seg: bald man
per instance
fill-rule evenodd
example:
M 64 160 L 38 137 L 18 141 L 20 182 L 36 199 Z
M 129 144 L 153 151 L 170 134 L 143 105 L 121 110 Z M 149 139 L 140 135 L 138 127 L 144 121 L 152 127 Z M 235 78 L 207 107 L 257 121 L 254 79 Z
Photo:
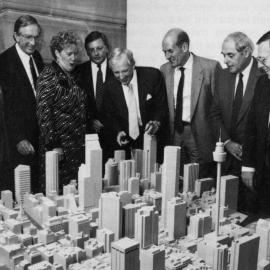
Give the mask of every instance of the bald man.
M 190 52 L 189 48 L 190 42 L 188 34 L 184 30 L 177 28 L 168 30 L 164 38 L 162 44 L 162 48 L 165 56 L 168 62 L 161 66 L 161 71 L 165 79 L 169 109 L 170 123 L 169 143 L 176 145 L 181 147 L 181 164 L 195 162 L 200 164 L 200 176 L 205 177 L 213 175 L 213 163 L 212 152 L 213 150 L 211 137 L 210 126 L 208 120 L 215 84 L 216 73 L 221 69 L 220 64 L 216 61 L 200 57 Z

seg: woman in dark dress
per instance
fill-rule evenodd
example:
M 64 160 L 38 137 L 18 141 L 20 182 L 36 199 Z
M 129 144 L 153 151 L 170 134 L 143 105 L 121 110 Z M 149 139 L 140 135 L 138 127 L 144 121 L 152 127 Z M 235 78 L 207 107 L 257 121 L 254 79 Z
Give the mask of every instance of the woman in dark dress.
M 55 60 L 50 65 L 46 66 L 40 75 L 37 84 L 37 113 L 40 131 L 40 139 L 41 173 L 40 178 L 43 190 L 45 186 L 45 155 L 46 151 L 57 150 L 61 157 L 59 164 L 59 190 L 61 191 L 64 185 L 68 184 L 72 179 L 77 178 L 78 168 L 84 160 L 84 141 L 86 122 L 86 93 L 79 87 L 71 73 L 74 69 L 77 62 L 79 41 L 78 37 L 72 31 L 63 31 L 53 37 L 50 44 L 51 52 Z

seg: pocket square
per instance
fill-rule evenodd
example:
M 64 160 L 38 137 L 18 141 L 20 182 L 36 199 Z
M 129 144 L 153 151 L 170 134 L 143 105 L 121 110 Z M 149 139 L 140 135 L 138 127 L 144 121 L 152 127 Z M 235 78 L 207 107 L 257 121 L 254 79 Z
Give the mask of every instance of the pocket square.
M 148 101 L 149 100 L 153 97 L 152 96 L 151 94 L 147 94 L 146 100 Z

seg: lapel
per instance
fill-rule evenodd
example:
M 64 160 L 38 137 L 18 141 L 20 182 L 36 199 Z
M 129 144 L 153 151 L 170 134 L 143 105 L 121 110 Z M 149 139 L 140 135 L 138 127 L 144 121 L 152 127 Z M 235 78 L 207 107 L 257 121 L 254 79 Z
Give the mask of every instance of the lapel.
M 146 82 L 143 76 L 143 73 L 139 67 L 136 67 L 137 77 L 138 92 L 139 102 L 140 112 L 142 120 L 143 122 L 144 116 L 144 108 L 148 87 Z
M 257 63 L 254 58 L 253 63 L 250 72 L 246 87 L 245 93 L 243 99 L 243 100 L 240 111 L 238 116 L 237 123 L 241 120 L 249 108 L 251 102 L 253 97 L 254 91 L 255 86 L 259 76 L 260 76 L 260 72 L 257 66 Z
M 203 70 L 200 63 L 199 58 L 195 55 L 193 53 L 193 61 L 192 74 L 191 93 L 191 106 L 190 119 L 192 119 L 194 114 L 195 110 L 198 100 L 200 92 L 203 79 Z
M 169 112 L 171 120 L 172 122 L 174 119 L 174 82 L 174 75 L 175 69 L 171 67 L 171 64 L 169 63 L 167 63 L 167 65 L 165 77 L 166 86 L 167 98 L 169 110 Z
M 224 71 L 227 75 L 222 83 L 223 83 L 225 87 L 222 87 L 221 85 L 221 97 L 224 102 L 223 104 L 225 105 L 225 112 L 228 112 L 227 117 L 228 117 L 228 121 L 230 124 L 231 126 L 232 109 L 233 111 L 234 96 L 235 88 L 236 74 L 230 73 L 227 69 Z
M 118 107 L 121 114 L 124 118 L 128 119 L 128 109 L 124 94 L 124 91 L 121 84 L 117 79 L 113 79 L 114 83 L 113 85 L 112 83 L 112 87 L 111 89 L 114 93 L 113 97 L 114 96 L 115 97 L 114 101 L 117 103 L 117 107 Z

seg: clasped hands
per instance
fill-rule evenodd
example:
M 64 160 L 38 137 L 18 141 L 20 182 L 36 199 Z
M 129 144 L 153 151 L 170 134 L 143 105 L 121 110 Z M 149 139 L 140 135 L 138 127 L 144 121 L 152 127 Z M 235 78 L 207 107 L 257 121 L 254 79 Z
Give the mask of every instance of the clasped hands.
M 146 125 L 144 130 L 145 132 L 146 133 L 150 135 L 155 135 L 157 132 L 160 126 L 160 122 L 155 120 L 150 120 Z M 121 146 L 127 145 L 129 143 L 129 139 L 125 131 L 120 131 L 117 135 L 117 143 Z

